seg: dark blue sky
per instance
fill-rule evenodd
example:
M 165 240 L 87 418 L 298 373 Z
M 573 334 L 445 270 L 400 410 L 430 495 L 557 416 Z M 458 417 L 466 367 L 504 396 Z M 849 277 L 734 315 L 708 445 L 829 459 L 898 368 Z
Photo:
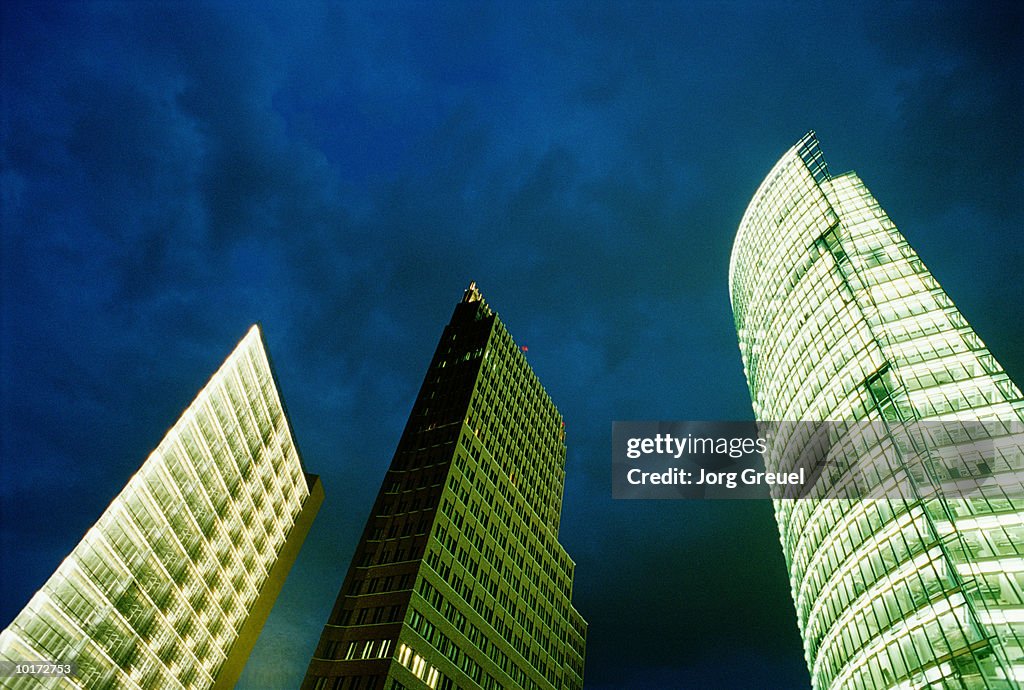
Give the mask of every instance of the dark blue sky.
M 775 160 L 808 129 L 817 130 L 833 171 L 857 170 L 1013 377 L 1024 375 L 1021 266 L 1024 188 L 1024 14 L 1017 3 L 735 3 L 362 4 L 6 3 L 2 11 L 2 264 L 2 426 L 0 439 L 0 625 L 5 627 L 100 514 L 253 321 L 262 321 L 307 468 L 323 477 L 328 498 L 238 687 L 283 688 L 297 685 L 332 602 L 443 325 L 471 278 L 502 317 L 567 420 L 569 456 L 561 539 L 578 564 L 574 601 L 589 623 L 587 688 L 809 688 L 771 508 L 756 502 L 615 502 L 610 499 L 610 432 L 613 419 L 748 419 L 751 415 L 727 299 L 727 264 L 735 229 L 750 197 Z

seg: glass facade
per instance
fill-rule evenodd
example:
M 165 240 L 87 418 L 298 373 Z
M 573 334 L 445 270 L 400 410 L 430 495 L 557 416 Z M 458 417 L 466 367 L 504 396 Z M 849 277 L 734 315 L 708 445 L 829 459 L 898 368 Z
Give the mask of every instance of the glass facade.
M 304 690 L 395 690 L 425 688 L 440 690 L 581 689 L 586 625 L 571 603 L 574 564 L 558 541 L 566 452 L 563 420 L 507 331 L 472 283 L 446 326 L 302 686 Z
M 205 688 L 232 687 L 323 497 L 317 478 L 304 474 L 258 326 L 253 327 L 91 529 L 0 637 L 0 660 L 13 663 L 40 661 L 75 664 L 76 672 L 70 677 L 15 676 L 12 672 L 0 678 L 2 688 Z
M 896 431 L 911 423 L 938 420 L 976 430 L 981 420 L 989 442 L 958 453 L 930 482 L 941 484 L 963 476 L 1003 476 L 967 498 L 920 487 L 881 499 L 817 498 L 775 501 L 775 510 L 812 684 L 815 689 L 938 688 L 1018 689 L 1024 682 L 1024 491 L 1019 481 L 1023 458 L 1019 430 L 1024 411 L 1023 397 L 855 173 L 831 176 L 812 132 L 783 156 L 760 186 L 742 218 L 733 250 L 729 274 L 730 292 L 743 364 L 758 421 L 835 420 L 889 430 L 874 442 L 893 448 Z M 769 466 L 780 458 L 778 447 L 806 440 L 780 437 L 764 458 Z

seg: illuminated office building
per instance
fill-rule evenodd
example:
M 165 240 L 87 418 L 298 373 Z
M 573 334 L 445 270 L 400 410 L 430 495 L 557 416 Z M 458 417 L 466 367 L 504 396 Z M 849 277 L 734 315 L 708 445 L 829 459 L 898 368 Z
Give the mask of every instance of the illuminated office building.
M 918 477 L 882 498 L 821 498 L 848 479 L 849 465 L 835 464 L 835 473 L 807 499 L 774 501 L 812 685 L 817 690 L 904 688 L 1018 689 L 1024 681 L 1024 497 L 1020 484 L 1021 453 L 1019 430 L 1024 408 L 1020 393 L 858 177 L 852 173 L 830 176 L 813 132 L 786 153 L 762 182 L 740 223 L 730 263 L 730 291 L 743 364 L 758 421 L 833 420 L 866 436 L 876 432 L 873 450 L 884 447 L 900 458 L 895 430 L 939 421 L 961 431 L 982 428 L 992 437 L 969 452 L 944 456 L 946 464 L 924 476 L 896 463 L 887 479 Z M 962 496 L 934 490 L 980 474 L 1002 480 Z M 806 426 L 791 425 L 777 448 L 806 441 Z M 777 462 L 782 455 L 768 451 L 765 464 Z
M 304 473 L 258 326 L 253 327 L 91 529 L 0 637 L 0 660 L 9 664 L 44 661 L 77 666 L 73 677 L 14 675 L 7 666 L 0 688 L 83 688 L 200 689 L 233 687 L 322 501 L 323 492 L 317 477 Z
M 475 690 L 581 689 L 586 625 L 571 603 L 574 564 L 558 541 L 566 456 L 563 420 L 504 326 L 471 283 L 444 331 L 302 685 L 303 690 Z

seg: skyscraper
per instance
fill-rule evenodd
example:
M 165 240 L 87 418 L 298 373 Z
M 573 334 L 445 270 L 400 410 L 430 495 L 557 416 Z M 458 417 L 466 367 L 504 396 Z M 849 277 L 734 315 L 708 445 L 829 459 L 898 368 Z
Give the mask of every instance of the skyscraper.
M 474 286 L 470 284 L 442 335 L 301 688 L 305 690 L 398 690 L 428 687 L 434 690 L 581 688 L 586 625 L 571 603 L 574 564 L 558 541 L 566 453 L 562 418 L 506 329 Z
M 1 687 L 8 688 L 160 688 L 233 688 L 324 497 L 318 478 L 304 472 L 259 328 L 254 325 L 132 478 L 61 565 L 0 636 Z M 40 662 L 76 666 L 70 675 L 63 669 L 15 669 Z
M 878 481 L 913 489 L 879 498 L 823 498 L 821 494 L 847 480 L 852 469 L 844 465 L 808 499 L 775 501 L 775 509 L 812 683 L 816 690 L 848 688 L 1019 688 L 1024 681 L 1024 497 L 1020 482 L 1023 397 L 855 173 L 831 176 L 812 132 L 781 157 L 756 192 L 739 225 L 728 280 L 744 369 L 758 421 L 835 420 L 837 428 L 880 429 L 873 445 L 897 456 L 904 450 L 894 435 L 909 424 L 944 422 L 951 437 L 984 431 L 988 441 L 948 455 L 925 474 L 897 463 Z M 964 495 L 946 490 L 963 479 L 980 476 L 999 480 Z M 805 444 L 796 424 L 777 446 Z M 766 465 L 781 457 L 769 449 Z

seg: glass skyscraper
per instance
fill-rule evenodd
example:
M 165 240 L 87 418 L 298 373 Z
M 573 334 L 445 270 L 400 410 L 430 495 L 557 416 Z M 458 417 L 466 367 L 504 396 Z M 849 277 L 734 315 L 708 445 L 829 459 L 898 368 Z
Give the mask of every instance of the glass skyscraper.
M 812 683 L 816 690 L 903 688 L 1011 689 L 1024 686 L 1024 494 L 1020 481 L 1022 462 L 1020 423 L 1024 417 L 1023 397 L 856 174 L 830 175 L 813 132 L 809 133 L 778 161 L 756 192 L 739 225 L 729 272 L 730 293 L 743 364 L 758 422 L 835 421 L 827 433 L 856 427 L 862 438 L 876 434 L 861 452 L 900 456 L 898 430 L 941 421 L 948 437 L 972 438 L 971 444 L 954 440 L 936 449 L 927 474 L 897 463 L 875 479 L 905 490 L 888 489 L 882 498 L 851 498 L 841 491 L 824 496 L 849 478 L 852 465 L 835 462 L 832 475 L 806 499 L 775 501 L 775 510 Z M 787 425 L 764 458 L 769 468 L 782 457 L 782 450 L 808 444 L 805 425 Z M 959 493 L 948 490 L 967 479 L 979 480 L 974 490 Z
M 469 690 L 474 689 L 581 690 L 586 624 L 571 603 L 574 564 L 558 541 L 566 456 L 563 420 L 504 326 L 471 283 L 444 330 L 302 686 L 303 690 Z
M 318 478 L 304 472 L 259 328 L 254 325 L 132 478 L 61 565 L 0 636 L 0 687 L 100 690 L 110 688 L 177 689 L 232 688 L 239 675 L 324 497 Z M 74 664 L 74 673 L 60 671 L 26 672 L 24 665 Z

